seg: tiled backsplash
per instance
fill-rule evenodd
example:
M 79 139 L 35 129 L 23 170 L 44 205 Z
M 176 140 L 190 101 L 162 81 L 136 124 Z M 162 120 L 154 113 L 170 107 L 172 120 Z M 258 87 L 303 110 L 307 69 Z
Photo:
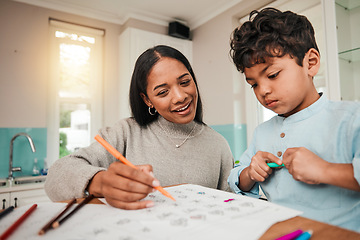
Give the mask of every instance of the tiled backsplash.
M 35 153 L 32 152 L 29 142 L 26 137 L 22 136 L 18 136 L 15 140 L 13 146 L 13 167 L 21 167 L 23 171 L 19 172 L 14 172 L 14 177 L 23 176 L 31 176 L 34 162 L 34 158 L 38 158 L 38 166 L 41 170 L 44 166 L 44 160 L 46 159 L 47 151 L 47 128 L 0 128 L 0 178 L 7 178 L 9 169 L 10 143 L 11 140 L 14 135 L 21 132 L 27 133 L 32 139 L 36 149 Z
M 228 142 L 234 157 L 234 161 L 237 161 L 245 150 L 246 150 L 247 146 L 247 140 L 246 125 L 244 124 L 228 124 L 224 125 L 211 125 L 210 127 L 214 129 L 216 131 L 223 135 Z
M 33 153 L 28 141 L 25 136 L 20 136 L 15 139 L 13 149 L 13 167 L 22 167 L 22 172 L 14 172 L 14 177 L 25 176 L 31 176 L 35 157 L 38 159 L 38 165 L 41 170 L 44 166 L 44 161 L 47 155 L 47 128 L 0 128 L 0 178 L 8 178 L 10 148 L 10 142 L 13 136 L 18 133 L 24 132 L 31 136 L 37 152 Z M 228 142 L 234 157 L 235 161 L 239 159 L 241 155 L 247 148 L 246 131 L 246 124 L 227 124 L 225 125 L 211 125 L 210 127 L 225 137 Z

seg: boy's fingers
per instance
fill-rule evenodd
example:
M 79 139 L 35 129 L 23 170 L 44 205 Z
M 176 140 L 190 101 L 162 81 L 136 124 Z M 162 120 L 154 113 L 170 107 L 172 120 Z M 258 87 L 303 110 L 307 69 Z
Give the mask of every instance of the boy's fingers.
M 281 159 L 280 159 L 274 155 L 270 153 L 266 152 L 264 152 L 265 155 L 263 156 L 266 162 L 273 162 L 279 165 L 283 164 L 282 163 Z M 268 161 L 269 160 L 271 161 Z

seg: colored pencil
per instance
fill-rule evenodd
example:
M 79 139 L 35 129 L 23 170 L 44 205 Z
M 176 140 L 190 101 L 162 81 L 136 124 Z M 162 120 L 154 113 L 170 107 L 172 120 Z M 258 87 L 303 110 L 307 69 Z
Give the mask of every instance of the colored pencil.
M 298 230 L 297 230 L 287 234 L 275 239 L 276 240 L 291 240 L 301 235 L 304 232 L 300 229 Z
M 52 225 L 53 228 L 57 228 L 58 227 L 63 223 L 75 213 L 86 204 L 91 201 L 94 197 L 91 193 L 88 197 L 87 197 L 79 204 L 69 213 L 63 218 L 62 219 L 58 221 L 54 221 L 54 223 Z
M 306 240 L 310 239 L 313 233 L 313 231 L 311 230 L 304 232 L 299 236 L 296 238 L 294 239 L 297 240 Z
M 0 213 L 0 219 L 11 212 L 14 208 L 14 206 L 11 206 L 1 212 Z
M 40 235 L 47 233 L 45 232 L 52 228 L 52 224 L 65 214 L 70 208 L 75 202 L 76 204 L 76 199 L 74 199 L 70 201 L 62 211 L 48 222 L 38 233 Z
M 20 226 L 33 211 L 37 208 L 37 204 L 33 204 L 20 218 L 16 221 L 0 236 L 0 240 L 4 240 L 6 239 Z
M 119 152 L 113 147 L 105 140 L 100 136 L 96 134 L 95 138 L 100 144 L 116 158 L 125 164 L 136 169 L 138 168 L 129 161 Z M 160 192 L 165 196 L 175 201 L 176 201 L 169 193 L 160 186 L 156 187 L 153 187 Z
M 281 167 L 286 166 L 283 164 L 279 165 L 275 163 L 271 162 L 272 163 L 267 163 L 267 164 L 270 168 Z

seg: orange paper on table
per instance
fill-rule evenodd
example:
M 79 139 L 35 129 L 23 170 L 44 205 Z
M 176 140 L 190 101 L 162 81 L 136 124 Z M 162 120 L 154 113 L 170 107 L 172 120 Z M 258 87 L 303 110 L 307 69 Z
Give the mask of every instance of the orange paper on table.
M 127 165 L 136 169 L 138 168 L 129 161 L 119 152 L 105 140 L 101 137 L 98 135 L 96 135 L 95 138 L 101 145 L 117 159 L 119 160 L 126 165 Z M 156 187 L 153 187 L 160 192 L 165 196 L 175 201 L 175 199 L 165 190 L 160 186 Z

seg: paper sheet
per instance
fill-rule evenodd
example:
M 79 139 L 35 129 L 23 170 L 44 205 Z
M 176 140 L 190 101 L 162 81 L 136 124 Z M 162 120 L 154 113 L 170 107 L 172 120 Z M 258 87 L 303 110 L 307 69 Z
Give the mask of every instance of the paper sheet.
M 199 240 L 204 239 L 208 240 L 225 238 L 238 239 L 257 239 L 273 224 L 296 216 L 301 214 L 301 212 L 284 207 L 261 200 L 195 185 L 186 184 L 165 189 L 176 199 L 176 203 L 157 192 L 150 194 L 146 198 L 155 201 L 155 207 L 139 210 L 125 210 L 117 209 L 107 205 L 89 204 L 82 208 L 58 228 L 49 230 L 44 236 L 37 235 L 38 231 L 66 205 L 62 203 L 41 203 L 32 215 L 10 236 L 9 240 L 16 239 L 70 239 L 74 240 L 91 239 L 144 240 L 144 239 L 165 240 L 195 239 Z M 0 220 L 0 233 L 2 233 L 31 206 L 25 206 L 14 210 L 11 214 Z

